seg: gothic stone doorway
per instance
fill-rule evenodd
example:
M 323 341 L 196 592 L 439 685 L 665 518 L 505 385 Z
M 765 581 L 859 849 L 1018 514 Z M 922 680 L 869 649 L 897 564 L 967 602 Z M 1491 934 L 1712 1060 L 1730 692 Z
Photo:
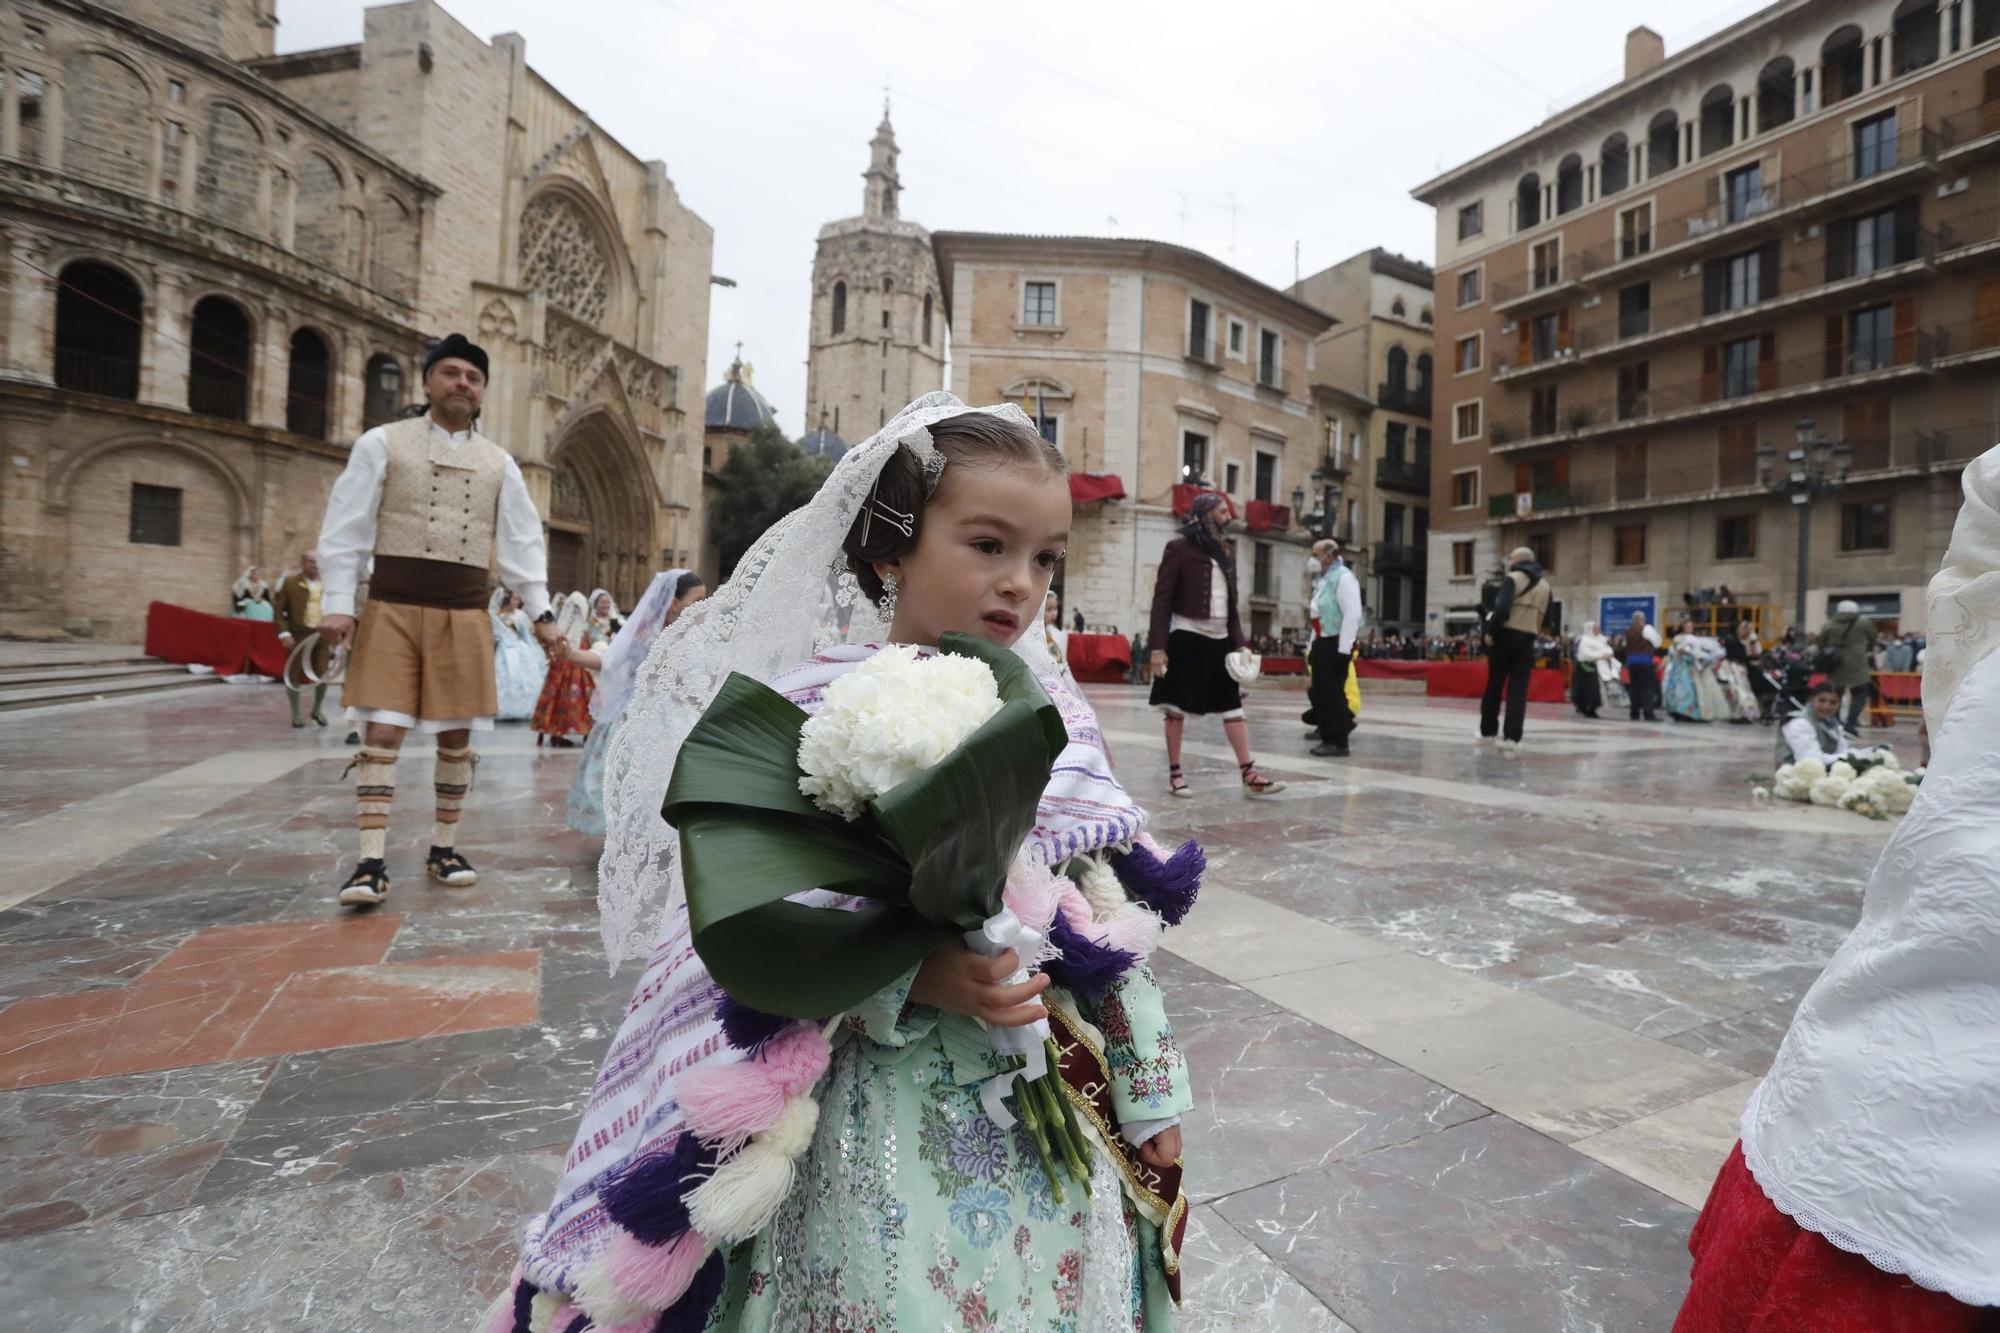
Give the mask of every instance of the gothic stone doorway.
M 609 590 L 621 608 L 630 609 L 653 574 L 654 487 L 640 451 L 604 412 L 592 412 L 566 430 L 554 451 L 549 542 L 551 588 L 587 593 L 600 586 Z

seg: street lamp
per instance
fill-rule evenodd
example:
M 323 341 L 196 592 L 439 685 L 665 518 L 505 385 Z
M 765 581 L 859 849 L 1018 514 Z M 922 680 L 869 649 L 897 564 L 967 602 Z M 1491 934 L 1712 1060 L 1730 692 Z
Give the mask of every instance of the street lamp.
M 1815 420 L 1803 417 L 1796 423 L 1794 447 L 1784 453 L 1782 470 L 1778 448 L 1767 439 L 1756 451 L 1759 484 L 1771 493 L 1787 495 L 1797 511 L 1797 536 L 1795 626 L 1802 635 L 1807 617 L 1810 501 L 1824 495 L 1838 492 L 1846 485 L 1852 462 L 1852 448 L 1846 441 L 1833 442 L 1820 435 Z
M 1295 487 L 1292 493 L 1293 507 L 1301 522 L 1316 539 L 1333 538 L 1337 527 L 1337 508 L 1342 492 L 1332 468 L 1323 465 L 1312 472 L 1310 478 L 1317 485 L 1319 509 L 1311 513 L 1305 513 L 1306 493 L 1304 487 Z

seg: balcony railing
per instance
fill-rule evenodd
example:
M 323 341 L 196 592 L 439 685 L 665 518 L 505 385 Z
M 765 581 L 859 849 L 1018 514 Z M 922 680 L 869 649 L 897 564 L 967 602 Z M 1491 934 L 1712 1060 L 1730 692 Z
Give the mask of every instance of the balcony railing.
M 1938 127 L 1940 151 L 1947 154 L 1966 151 L 1974 145 L 2000 145 L 2000 102 L 1987 102 L 1945 118 Z
M 1209 340 L 1205 334 L 1190 333 L 1185 352 L 1187 359 L 1212 368 L 1219 368 L 1221 363 Z
M 58 387 L 78 392 L 128 400 L 137 400 L 139 386 L 140 368 L 137 357 L 98 353 L 67 347 L 57 347 L 55 354 L 55 377 Z
M 1373 566 L 1376 573 L 1419 572 L 1423 567 L 1423 551 L 1418 546 L 1385 542 L 1376 542 L 1373 548 Z
M 1289 373 L 1281 368 L 1270 366 L 1260 366 L 1256 379 L 1257 386 L 1281 394 L 1289 393 Z
M 1432 411 L 1432 394 L 1429 385 L 1421 385 L 1413 388 L 1407 385 L 1396 386 L 1387 381 L 1378 382 L 1376 398 L 1378 406 L 1388 410 L 1428 418 Z
M 1377 486 L 1417 493 L 1429 493 L 1432 467 L 1428 458 L 1409 460 L 1384 457 L 1377 460 L 1375 478 Z

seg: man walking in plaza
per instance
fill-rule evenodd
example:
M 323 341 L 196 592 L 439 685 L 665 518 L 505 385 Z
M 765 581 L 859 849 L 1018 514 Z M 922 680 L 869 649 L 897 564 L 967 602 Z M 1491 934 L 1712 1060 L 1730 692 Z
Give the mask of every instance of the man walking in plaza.
M 1662 645 L 1660 633 L 1648 623 L 1644 613 L 1635 611 L 1624 636 L 1623 650 L 1628 677 L 1629 719 L 1659 721 L 1656 711 L 1660 704 L 1661 695 L 1656 652 Z
M 1499 746 L 1504 754 L 1517 755 L 1522 737 L 1537 640 L 1553 601 L 1553 592 L 1530 548 L 1520 547 L 1510 553 L 1508 571 L 1488 620 L 1487 681 L 1481 708 L 1481 741 L 1501 735 Z M 1503 693 L 1505 697 L 1505 723 L 1503 732 L 1500 718 Z
M 358 439 L 329 497 L 318 546 L 324 581 L 319 632 L 331 648 L 355 631 L 354 592 L 372 554 L 373 571 L 343 690 L 343 702 L 365 726 L 364 740 L 348 768 L 355 773 L 360 845 L 358 866 L 337 894 L 342 906 L 371 907 L 387 898 L 386 832 L 399 747 L 410 729 L 437 736 L 434 828 L 426 860 L 429 877 L 448 886 L 471 885 L 477 873 L 453 842 L 476 759 L 470 747 L 471 731 L 490 729 L 497 702 L 487 605 L 489 568 L 497 558 L 502 580 L 519 594 L 545 645 L 557 638 L 546 591 L 546 550 L 540 521 L 514 459 L 475 429 L 489 369 L 487 354 L 458 333 L 433 344 L 423 364 L 426 413 L 367 431 Z
M 318 628 L 323 612 L 323 585 L 320 578 L 316 552 L 308 551 L 301 554 L 299 571 L 287 575 L 279 585 L 272 604 L 280 641 L 288 653 Z M 323 637 L 317 640 L 306 659 L 288 668 L 284 682 L 290 706 L 292 728 L 302 728 L 305 724 L 300 715 L 300 690 L 294 682 L 292 673 L 308 666 L 314 681 L 311 720 L 322 728 L 328 724 L 322 709 L 327 686 L 319 683 L 327 673 L 333 652 Z
M 1338 541 L 1328 538 L 1315 543 L 1311 552 L 1323 570 L 1313 589 L 1311 612 L 1314 634 L 1309 653 L 1309 698 L 1321 740 L 1310 752 L 1318 757 L 1346 757 L 1349 753 L 1348 739 L 1357 725 L 1345 692 L 1355 643 L 1364 619 L 1358 581 L 1342 560 Z
M 1828 620 L 1819 637 L 1821 657 L 1830 661 L 1816 662 L 1832 684 L 1844 693 L 1847 703 L 1845 722 L 1849 731 L 1858 733 L 1863 713 L 1870 699 L 1872 691 L 1873 656 L 1877 635 L 1873 621 L 1861 615 L 1859 603 L 1845 598 L 1837 604 L 1835 615 Z

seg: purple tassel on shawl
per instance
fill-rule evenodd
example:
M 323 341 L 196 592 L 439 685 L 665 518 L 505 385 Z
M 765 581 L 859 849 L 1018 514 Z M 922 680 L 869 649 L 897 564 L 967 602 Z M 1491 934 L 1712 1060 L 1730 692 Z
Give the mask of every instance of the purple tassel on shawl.
M 754 1054 L 767 1042 L 779 1035 L 795 1020 L 767 1013 L 743 1004 L 725 993 L 717 1006 L 716 1015 L 723 1027 L 726 1039 L 738 1050 Z
M 721 1294 L 724 1283 L 725 1265 L 720 1250 L 709 1256 L 681 1299 L 661 1314 L 652 1333 L 700 1333 Z
M 586 1333 L 590 1325 L 590 1320 L 588 1314 L 579 1314 L 576 1319 L 567 1326 L 563 1333 Z
M 514 1318 L 511 1333 L 530 1333 L 530 1323 L 532 1315 L 532 1303 L 539 1290 L 536 1286 L 524 1278 L 517 1282 L 514 1291 Z
M 1129 852 L 1112 854 L 1112 865 L 1120 880 L 1138 901 L 1155 911 L 1170 926 L 1180 924 L 1194 904 L 1206 866 L 1205 854 L 1199 844 L 1191 840 L 1179 846 L 1172 856 L 1163 861 L 1154 850 L 1143 843 L 1135 843 Z
M 1050 924 L 1048 939 L 1061 952 L 1058 957 L 1047 960 L 1042 967 L 1053 983 L 1084 999 L 1098 1001 L 1138 960 L 1135 954 L 1096 943 L 1078 932 L 1059 911 Z
M 619 1168 L 599 1191 L 610 1218 L 644 1244 L 664 1245 L 688 1229 L 687 1178 L 706 1164 L 701 1143 L 691 1133 L 679 1136 L 669 1151 L 649 1154 Z

